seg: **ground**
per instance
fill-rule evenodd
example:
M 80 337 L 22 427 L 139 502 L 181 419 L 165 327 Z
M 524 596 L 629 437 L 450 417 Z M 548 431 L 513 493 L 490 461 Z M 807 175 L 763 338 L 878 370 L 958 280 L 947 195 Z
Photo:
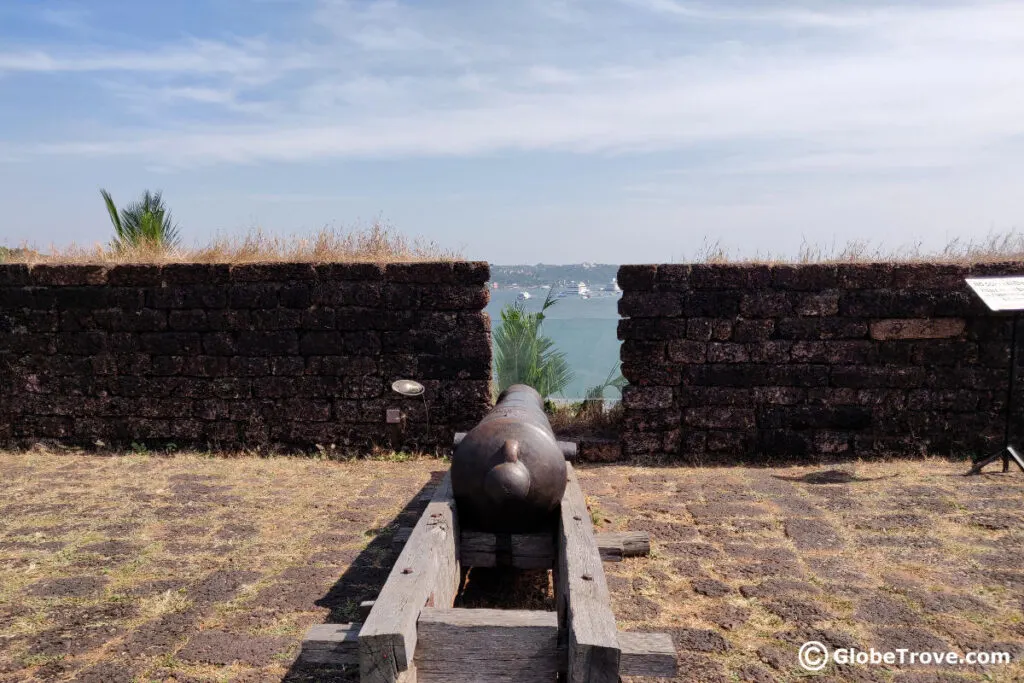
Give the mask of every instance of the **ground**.
M 329 680 L 329 672 L 295 664 L 302 635 L 310 624 L 356 619 L 358 603 L 377 594 L 393 561 L 392 532 L 415 521 L 418 494 L 447 467 L 441 460 L 332 462 L 295 458 L 213 458 L 140 454 L 113 457 L 38 452 L 0 454 L 0 681 L 49 680 L 116 681 Z M 854 665 L 825 668 L 818 681 L 1024 681 L 1024 474 L 960 477 L 965 465 L 937 459 L 820 467 L 740 468 L 581 466 L 580 478 L 598 528 L 647 530 L 653 538 L 653 555 L 605 566 L 620 629 L 671 632 L 680 654 L 680 681 L 789 681 L 804 678 L 795 654 L 800 643 L 816 639 L 831 648 L 1010 651 L 1016 663 L 1006 666 L 879 667 Z M 336 672 L 336 680 L 353 680 L 350 672 Z

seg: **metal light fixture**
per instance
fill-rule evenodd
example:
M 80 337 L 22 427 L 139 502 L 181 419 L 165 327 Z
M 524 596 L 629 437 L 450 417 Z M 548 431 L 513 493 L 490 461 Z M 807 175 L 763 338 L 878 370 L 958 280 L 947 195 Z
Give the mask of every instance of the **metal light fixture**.
M 417 381 L 406 379 L 401 379 L 392 383 L 391 387 L 393 391 L 407 397 L 411 397 L 420 395 L 424 393 L 424 386 Z
M 426 420 L 426 430 L 428 439 L 430 433 L 429 410 L 425 394 L 425 388 L 421 383 L 408 379 L 399 379 L 392 383 L 391 387 L 393 391 L 406 397 L 422 396 Z

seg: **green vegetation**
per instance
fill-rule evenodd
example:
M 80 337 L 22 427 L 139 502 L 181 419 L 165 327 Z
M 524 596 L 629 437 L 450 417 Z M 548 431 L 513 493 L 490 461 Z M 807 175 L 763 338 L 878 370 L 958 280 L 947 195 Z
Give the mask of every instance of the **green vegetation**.
M 115 236 L 111 246 L 117 252 L 141 247 L 159 249 L 170 249 L 179 245 L 180 241 L 177 224 L 173 223 L 170 212 L 165 206 L 160 192 L 152 193 L 147 189 L 140 200 L 128 205 L 119 212 L 109 192 L 101 188 L 101 193 L 115 231 Z
M 584 399 L 580 406 L 580 413 L 590 413 L 603 411 L 604 407 L 604 393 L 607 388 L 612 387 L 620 391 L 626 386 L 628 382 L 621 373 L 620 368 L 620 363 L 616 362 L 609 372 L 606 378 L 601 384 L 593 386 L 587 389 Z
M 526 384 L 534 388 L 545 398 L 563 391 L 573 379 L 574 375 L 567 362 L 565 353 L 555 350 L 553 340 L 543 334 L 542 326 L 546 310 L 557 302 L 550 290 L 541 309 L 538 313 L 527 313 L 523 302 L 517 301 L 501 310 L 501 323 L 493 332 L 496 383 L 499 392 L 514 384 Z

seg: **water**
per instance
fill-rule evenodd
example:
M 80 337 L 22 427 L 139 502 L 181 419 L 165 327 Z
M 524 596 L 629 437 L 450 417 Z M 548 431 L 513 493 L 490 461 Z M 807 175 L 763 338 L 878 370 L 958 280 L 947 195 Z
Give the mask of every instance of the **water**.
M 589 387 L 603 383 L 612 367 L 619 361 L 620 342 L 617 338 L 617 326 L 619 318 L 617 307 L 619 296 L 595 293 L 591 299 L 582 299 L 575 295 L 558 300 L 556 304 L 548 309 L 543 324 L 543 333 L 552 338 L 557 349 L 566 353 L 567 360 L 576 376 L 563 393 L 566 398 L 582 398 Z M 500 323 L 500 310 L 514 301 L 521 290 L 492 289 L 490 302 L 486 309 L 491 318 L 492 328 Z M 528 289 L 532 297 L 525 302 L 528 313 L 540 311 L 547 289 Z M 613 387 L 605 390 L 605 398 L 618 398 L 619 394 Z

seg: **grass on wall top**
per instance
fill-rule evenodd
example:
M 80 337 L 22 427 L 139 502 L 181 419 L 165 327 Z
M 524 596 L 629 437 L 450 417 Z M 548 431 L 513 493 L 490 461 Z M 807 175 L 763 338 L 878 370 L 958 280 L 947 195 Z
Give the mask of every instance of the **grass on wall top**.
M 926 249 L 920 241 L 894 248 L 875 244 L 867 240 L 852 240 L 844 244 L 824 245 L 803 241 L 796 257 L 770 254 L 741 255 L 718 240 L 706 239 L 693 258 L 685 259 L 687 263 L 771 265 L 794 264 L 893 263 L 936 263 L 962 265 L 1016 261 L 1024 261 L 1024 234 L 1015 230 L 1001 233 L 992 233 L 980 239 L 953 238 L 941 249 Z
M 173 249 L 162 249 L 144 246 L 116 249 L 107 244 L 97 244 L 89 248 L 73 244 L 65 247 L 52 247 L 45 253 L 26 246 L 14 249 L 0 247 L 0 263 L 86 263 L 90 264 L 175 263 L 228 263 L 235 264 L 259 262 L 358 262 L 386 263 L 460 260 L 460 252 L 442 248 L 435 242 L 418 238 L 409 239 L 389 225 L 375 221 L 370 227 L 344 231 L 327 228 L 310 237 L 284 237 L 267 234 L 259 230 L 237 237 L 219 237 L 206 245 Z

